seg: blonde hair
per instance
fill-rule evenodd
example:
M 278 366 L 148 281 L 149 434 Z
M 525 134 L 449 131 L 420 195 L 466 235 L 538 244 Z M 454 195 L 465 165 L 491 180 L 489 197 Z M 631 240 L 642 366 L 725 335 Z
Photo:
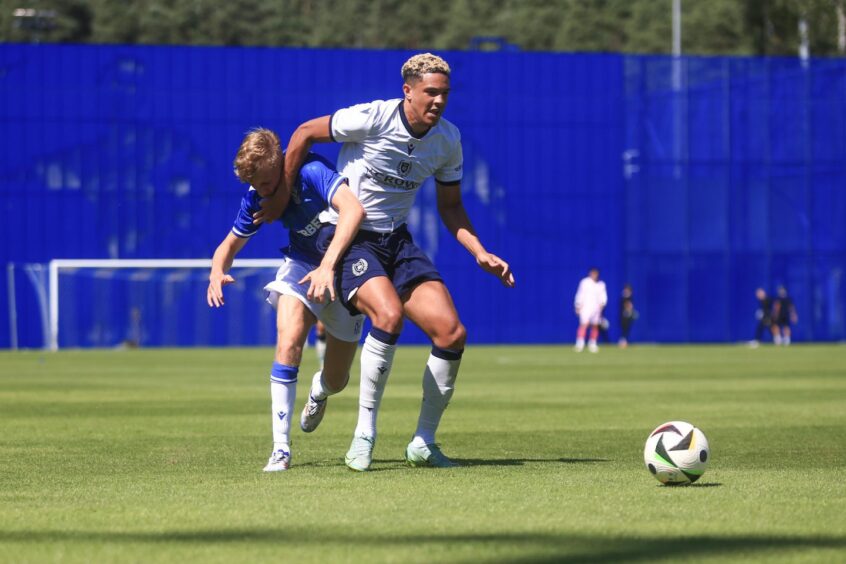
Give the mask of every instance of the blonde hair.
M 244 183 L 249 183 L 261 167 L 277 167 L 282 161 L 283 157 L 279 138 L 275 132 L 264 128 L 256 128 L 249 131 L 242 142 L 233 163 L 235 175 Z
M 441 73 L 449 77 L 451 72 L 448 64 L 442 58 L 430 53 L 421 53 L 413 56 L 405 62 L 401 71 L 404 82 L 407 83 L 418 80 L 425 74 L 432 73 Z

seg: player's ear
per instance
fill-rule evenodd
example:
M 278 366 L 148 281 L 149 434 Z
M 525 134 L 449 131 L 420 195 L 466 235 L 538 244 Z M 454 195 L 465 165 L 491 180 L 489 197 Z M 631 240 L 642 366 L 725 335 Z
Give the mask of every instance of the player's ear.
M 409 101 L 411 100 L 411 87 L 408 83 L 404 83 L 403 85 L 403 89 L 404 95 L 406 100 Z

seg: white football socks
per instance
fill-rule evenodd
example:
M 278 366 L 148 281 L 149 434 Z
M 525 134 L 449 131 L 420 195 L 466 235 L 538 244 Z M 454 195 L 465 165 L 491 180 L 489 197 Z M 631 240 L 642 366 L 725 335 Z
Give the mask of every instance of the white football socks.
M 359 407 L 359 417 L 354 436 L 364 435 L 375 438 L 377 433 L 376 428 L 376 422 L 378 411 L 391 368 L 399 335 L 394 335 L 373 327 L 365 340 L 360 357 L 361 363 L 361 373 Z
M 454 351 L 433 347 L 427 362 L 422 381 L 423 397 L 416 431 L 412 442 L 417 445 L 431 444 L 435 442 L 435 435 L 442 416 L 454 392 L 454 387 L 461 360 L 462 351 Z
M 295 405 L 298 367 L 284 365 L 274 362 L 270 378 L 271 382 L 270 386 L 272 419 L 272 430 L 274 446 L 274 450 L 282 448 L 288 451 L 290 443 L 290 419 Z

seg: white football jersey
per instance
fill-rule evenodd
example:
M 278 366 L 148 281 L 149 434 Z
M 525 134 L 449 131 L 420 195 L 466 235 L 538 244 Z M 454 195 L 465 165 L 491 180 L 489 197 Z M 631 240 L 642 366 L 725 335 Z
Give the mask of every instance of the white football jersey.
M 334 141 L 343 143 L 336 163 L 339 173 L 349 179 L 350 188 L 356 193 L 366 213 L 361 229 L 378 232 L 390 232 L 405 223 L 417 191 L 426 179 L 433 176 L 439 183 L 459 185 L 462 175 L 463 158 L 458 128 L 443 118 L 433 127 L 419 138 L 414 135 L 402 108 L 403 99 L 379 100 L 338 110 L 330 118 L 330 133 Z M 331 207 L 321 213 L 320 221 L 337 223 L 338 213 Z
M 585 277 L 580 281 L 574 301 L 575 307 L 581 310 L 594 311 L 604 307 L 607 303 L 607 293 L 605 284 L 602 280 L 595 281 L 589 277 Z

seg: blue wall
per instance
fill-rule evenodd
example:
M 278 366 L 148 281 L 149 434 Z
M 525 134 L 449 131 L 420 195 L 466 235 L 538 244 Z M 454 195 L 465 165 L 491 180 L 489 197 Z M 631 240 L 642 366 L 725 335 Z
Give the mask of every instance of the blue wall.
M 754 287 L 785 283 L 798 303 L 798 339 L 844 339 L 846 226 L 846 61 L 813 59 L 807 69 L 793 59 L 685 58 L 676 69 L 668 57 L 457 52 L 445 54 L 453 69 L 453 93 L 446 116 L 461 128 L 465 155 L 464 202 L 487 247 L 513 264 L 519 287 L 508 291 L 479 269 L 437 222 L 433 186 L 421 190 L 411 226 L 418 243 L 432 255 L 447 281 L 473 342 L 551 342 L 572 340 L 575 327 L 571 304 L 577 282 L 591 265 L 599 266 L 612 294 L 610 320 L 616 325 L 616 296 L 625 281 L 633 282 L 640 317 L 634 329 L 634 340 L 719 341 L 750 338 L 754 325 Z M 25 45 L 0 45 L 0 197 L 6 217 L 0 228 L 0 264 L 46 262 L 54 258 L 208 258 L 231 224 L 242 189 L 231 171 L 231 162 L 245 130 L 261 124 L 288 135 L 300 122 L 350 104 L 401 95 L 400 67 L 411 53 L 395 51 Z M 189 278 L 172 315 L 148 314 L 147 343 L 172 343 L 154 336 L 174 332 L 167 319 L 194 319 L 178 331 L 177 344 L 272 343 L 273 323 L 257 299 L 242 304 L 242 312 L 209 312 L 205 303 L 205 275 Z M 17 271 L 19 345 L 42 346 L 42 331 L 31 284 Z M 243 250 L 241 257 L 274 257 L 285 241 L 279 229 L 261 234 Z M 63 312 L 63 345 L 110 344 L 71 326 Z M 10 346 L 6 277 L 1 282 L 0 347 Z M 68 292 L 74 309 L 85 310 L 86 290 Z M 422 334 L 409 328 L 402 342 L 423 342 Z M 318 149 L 333 159 L 338 147 L 326 144 Z

